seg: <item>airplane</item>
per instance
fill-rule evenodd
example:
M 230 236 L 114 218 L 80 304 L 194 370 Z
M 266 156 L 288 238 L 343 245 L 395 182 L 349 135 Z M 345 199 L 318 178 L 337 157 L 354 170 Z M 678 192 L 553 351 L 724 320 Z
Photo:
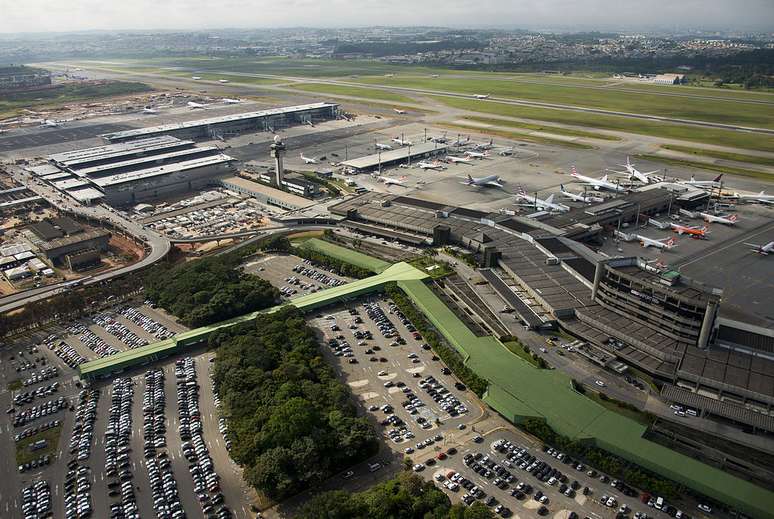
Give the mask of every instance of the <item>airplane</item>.
M 240 99 L 223 98 L 222 101 L 223 103 L 228 104 L 238 104 L 242 102 Z
M 676 232 L 680 235 L 687 234 L 693 238 L 698 239 L 705 239 L 707 234 L 709 233 L 706 226 L 700 228 L 693 226 L 685 226 L 678 224 L 670 222 L 670 226 L 674 232 Z
M 413 144 L 411 141 L 405 140 L 400 137 L 396 137 L 392 139 L 392 141 L 401 146 L 413 146 Z
M 720 182 L 723 175 L 722 173 L 710 181 L 699 181 L 694 179 L 696 178 L 692 175 L 690 180 L 678 180 L 677 183 L 682 184 L 692 185 L 698 187 L 710 187 L 708 188 L 720 187 Z
M 149 106 L 147 106 L 143 108 L 142 113 L 147 114 L 157 114 L 159 113 L 158 110 Z
M 652 239 L 641 235 L 635 235 L 637 239 L 639 239 L 642 247 L 646 248 L 652 246 L 659 249 L 663 249 L 670 250 L 676 246 L 676 240 L 672 237 L 660 240 L 656 239 Z
M 453 163 L 471 163 L 472 159 L 469 157 L 463 157 L 447 156 L 446 159 L 447 160 Z
M 465 185 L 477 187 L 493 187 L 502 188 L 504 187 L 500 178 L 496 175 L 490 175 L 485 177 L 481 177 L 475 178 L 467 174 L 467 181 L 460 183 Z
M 713 215 L 706 213 L 699 212 L 698 214 L 706 221 L 710 223 L 720 223 L 728 225 L 735 225 L 738 218 L 735 214 L 727 217 L 721 216 Z
M 489 139 L 491 140 L 487 143 L 477 143 L 474 145 L 474 149 L 481 151 L 482 150 L 487 150 L 491 149 L 494 145 L 493 144 L 493 139 Z
M 464 139 L 466 140 L 459 139 L 449 144 L 453 146 L 461 147 L 459 146 L 465 146 L 470 143 L 470 137 L 468 136 Z
M 406 114 L 406 111 L 401 109 L 395 108 L 394 107 L 393 111 L 398 114 Z
M 197 81 L 203 79 L 199 76 L 192 76 L 191 80 L 195 80 Z
M 584 183 L 590 184 L 595 190 L 605 189 L 617 192 L 624 192 L 627 190 L 620 185 L 607 181 L 607 174 L 600 179 L 596 179 L 578 174 L 574 165 L 572 168 L 571 176 Z
M 441 143 L 441 144 L 449 142 L 446 136 L 446 131 L 442 136 L 438 137 L 431 136 L 428 140 L 432 142 Z
M 502 149 L 498 151 L 498 155 L 503 156 L 508 156 L 512 155 L 514 151 L 514 146 L 509 146 L 511 147 L 502 148 Z
M 480 94 L 477 94 L 473 96 L 475 97 L 475 98 L 480 100 L 487 99 L 491 96 L 488 94 L 484 95 Z
M 381 150 L 391 150 L 393 149 L 392 146 L 386 144 L 376 143 L 375 145 L 376 149 Z
M 42 123 L 40 125 L 41 128 L 50 127 L 57 127 L 61 126 L 61 123 L 57 121 L 49 119 L 44 119 Z
M 583 195 L 570 192 L 564 189 L 563 185 L 560 183 L 560 189 L 563 195 L 575 201 L 581 202 L 585 203 L 604 202 L 605 199 L 601 197 L 591 195 L 587 195 L 585 192 Z
M 445 169 L 443 165 L 436 161 L 431 163 L 430 162 L 420 161 L 415 166 L 424 170 L 429 170 L 427 169 L 436 170 L 441 170 Z
M 534 197 L 526 193 L 521 186 L 516 194 L 517 200 L 524 200 L 528 204 L 517 204 L 520 205 L 526 205 L 533 206 L 540 210 L 556 211 L 561 212 L 566 212 L 570 209 L 568 206 L 561 204 L 553 203 L 554 195 L 550 195 L 547 199 L 543 200 L 539 199 L 536 194 Z
M 757 202 L 766 204 L 770 204 L 774 203 L 774 195 L 766 195 L 764 191 L 761 191 L 760 193 L 752 195 L 748 195 L 740 194 L 736 192 L 733 193 L 733 197 L 739 200 L 746 201 Z
M 306 164 L 317 164 L 318 162 L 318 160 L 314 158 L 305 157 L 303 153 L 302 154 L 301 152 L 300 157 L 304 162 Z
M 187 106 L 191 109 L 205 109 L 208 105 L 191 101 L 190 100 L 187 104 Z
M 472 158 L 481 159 L 488 158 L 489 156 L 488 152 L 483 152 L 465 151 L 464 154 L 469 157 Z
M 750 243 L 744 243 L 744 244 L 755 248 L 750 250 L 762 255 L 767 255 L 771 253 L 774 254 L 774 240 L 765 245 L 754 244 Z
M 649 172 L 641 172 L 635 168 L 635 166 L 630 162 L 630 158 L 628 155 L 626 163 L 620 165 L 625 168 L 629 176 L 629 180 L 636 180 L 644 184 L 648 184 L 654 181 L 659 181 L 662 180 L 658 177 L 653 177 L 651 176 L 661 170 L 656 170 Z
M 379 182 L 383 183 L 386 185 L 395 185 L 405 187 L 405 181 L 406 177 L 405 176 L 398 179 L 382 176 L 378 177 Z
M 223 79 L 219 79 L 218 82 L 221 83 L 229 83 L 229 80 Z

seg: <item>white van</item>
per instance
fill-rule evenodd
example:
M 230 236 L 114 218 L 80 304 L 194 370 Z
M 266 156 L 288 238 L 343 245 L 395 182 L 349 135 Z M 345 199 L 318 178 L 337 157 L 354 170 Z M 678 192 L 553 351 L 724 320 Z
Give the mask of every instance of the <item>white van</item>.
M 662 497 L 658 497 L 656 500 L 655 504 L 655 508 L 659 510 L 661 510 L 663 507 L 665 503 L 664 502 L 664 498 Z
M 370 472 L 374 472 L 380 469 L 381 468 L 381 464 L 379 463 L 372 463 L 374 464 L 369 464 L 369 470 Z

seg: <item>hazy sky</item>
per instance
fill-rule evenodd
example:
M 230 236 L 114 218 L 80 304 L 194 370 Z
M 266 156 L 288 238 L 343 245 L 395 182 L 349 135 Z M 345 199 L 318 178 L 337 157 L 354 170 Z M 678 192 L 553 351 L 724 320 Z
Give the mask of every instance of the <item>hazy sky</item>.
M 333 27 L 385 25 L 501 26 L 521 27 L 576 26 L 580 29 L 622 27 L 715 27 L 735 29 L 750 28 L 774 31 L 774 0 L 275 0 L 0 0 L 0 33 L 107 29 L 192 29 L 237 27 L 244 28 L 309 26 L 314 27 Z

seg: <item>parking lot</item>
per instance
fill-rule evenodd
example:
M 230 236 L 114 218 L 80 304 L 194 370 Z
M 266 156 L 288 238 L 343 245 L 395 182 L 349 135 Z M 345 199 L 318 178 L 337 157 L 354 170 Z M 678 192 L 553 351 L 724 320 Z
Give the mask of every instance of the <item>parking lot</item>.
M 424 343 L 421 336 L 388 300 L 376 296 L 368 299 L 362 298 L 348 305 L 331 308 L 313 318 L 311 324 L 320 329 L 324 337 L 324 355 L 332 364 L 343 381 L 348 384 L 381 435 L 387 447 L 395 453 L 409 455 L 417 464 L 433 459 L 455 442 L 455 437 L 465 433 L 469 425 L 481 416 L 482 408 L 472 403 L 468 390 L 453 377 L 451 373 Z
M 254 274 L 266 280 L 279 289 L 283 297 L 287 299 L 301 295 L 312 293 L 351 281 L 350 279 L 318 265 L 314 265 L 309 261 L 294 255 L 286 254 L 270 254 L 250 261 L 243 266 L 244 272 Z

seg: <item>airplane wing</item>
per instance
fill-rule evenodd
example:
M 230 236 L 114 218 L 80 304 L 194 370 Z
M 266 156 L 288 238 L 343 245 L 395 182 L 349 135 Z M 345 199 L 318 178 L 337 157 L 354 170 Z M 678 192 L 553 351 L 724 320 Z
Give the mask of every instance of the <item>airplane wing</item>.
M 486 182 L 486 186 L 487 185 L 495 187 L 501 188 L 505 187 L 500 183 L 496 181 L 490 181 Z

